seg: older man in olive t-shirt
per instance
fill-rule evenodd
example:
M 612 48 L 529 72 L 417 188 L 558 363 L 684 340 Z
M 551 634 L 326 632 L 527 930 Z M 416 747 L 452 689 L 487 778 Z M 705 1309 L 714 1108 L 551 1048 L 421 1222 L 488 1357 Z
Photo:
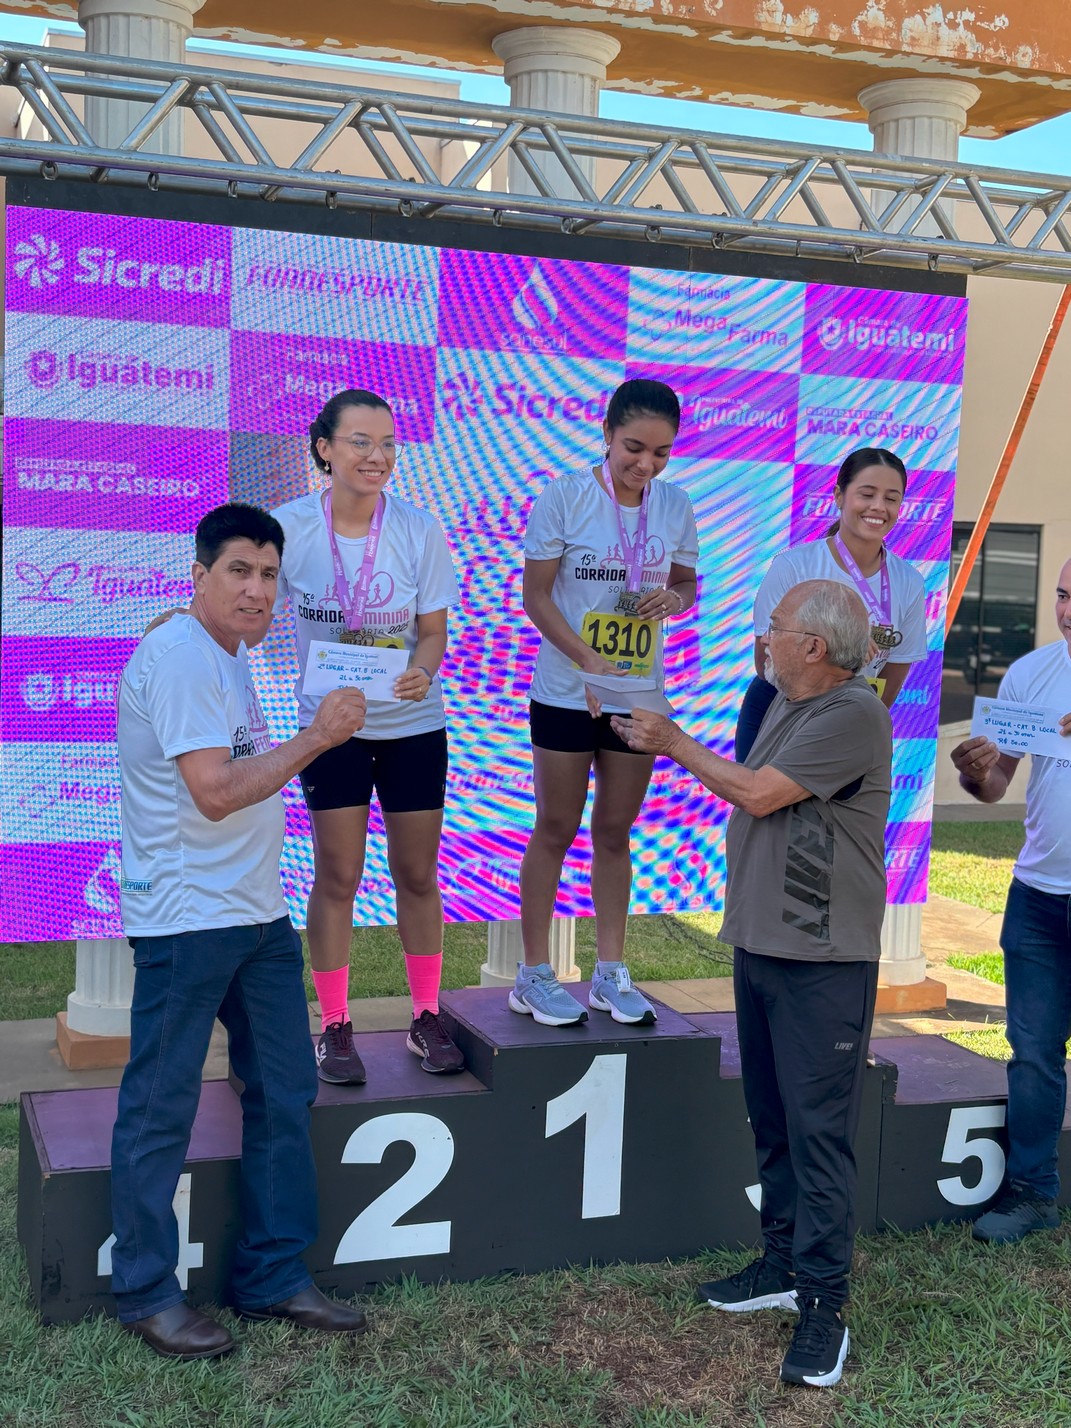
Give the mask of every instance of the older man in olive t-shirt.
M 889 713 L 857 671 L 868 662 L 870 622 L 860 597 L 841 583 L 812 580 L 791 589 L 772 612 L 767 637 L 767 677 L 780 691 L 743 766 L 721 758 L 664 718 L 639 711 L 614 725 L 632 748 L 667 754 L 734 806 L 727 832 L 728 883 L 721 937 L 735 946 L 734 983 L 744 1091 L 755 1139 L 762 1200 L 763 1256 L 736 1275 L 700 1287 L 700 1297 L 715 1307 L 736 1311 L 769 1307 L 799 1308 L 800 1318 L 780 1371 L 783 1380 L 823 1387 L 839 1381 L 849 1338 L 839 1312 L 847 1297 L 854 1232 L 855 1159 L 853 1150 L 874 1002 L 885 899 L 884 834 L 890 797 L 891 731 Z

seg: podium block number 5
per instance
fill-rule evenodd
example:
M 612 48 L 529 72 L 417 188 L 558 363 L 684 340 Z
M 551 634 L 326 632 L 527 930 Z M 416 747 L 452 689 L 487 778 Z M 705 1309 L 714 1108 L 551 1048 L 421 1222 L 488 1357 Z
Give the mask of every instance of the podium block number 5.
M 977 1159 L 982 1167 L 977 1183 L 967 1186 L 961 1177 L 939 1178 L 937 1185 L 943 1197 L 952 1205 L 967 1206 L 982 1203 L 996 1194 L 1003 1180 L 1006 1162 L 1004 1150 L 992 1136 L 982 1135 L 969 1139 L 970 1132 L 1000 1128 L 1005 1125 L 1006 1109 L 1004 1105 L 958 1107 L 951 1110 L 941 1160 L 946 1163 L 959 1164 L 971 1159 Z
M 399 1113 L 380 1116 L 364 1123 L 351 1134 L 342 1153 L 342 1164 L 380 1164 L 387 1147 L 401 1141 L 412 1145 L 416 1157 L 406 1173 L 363 1210 L 348 1227 L 335 1250 L 334 1264 L 341 1264 L 445 1254 L 451 1249 L 451 1220 L 403 1225 L 396 1223 L 438 1187 L 449 1171 L 454 1157 L 454 1139 L 445 1123 L 432 1115 L 420 1113 Z
M 620 1215 L 624 1118 L 624 1103 L 627 1055 L 623 1054 L 597 1055 L 582 1078 L 566 1091 L 547 1103 L 545 1138 L 550 1138 L 583 1118 L 585 1131 L 582 1180 L 582 1219 Z

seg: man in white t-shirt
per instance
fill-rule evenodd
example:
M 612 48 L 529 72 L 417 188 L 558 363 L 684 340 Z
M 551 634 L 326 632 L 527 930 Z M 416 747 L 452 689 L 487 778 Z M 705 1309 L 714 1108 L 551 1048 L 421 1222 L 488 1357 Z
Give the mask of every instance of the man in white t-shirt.
M 308 728 L 273 749 L 249 670 L 246 649 L 262 641 L 271 621 L 284 539 L 279 523 L 256 507 L 230 503 L 208 513 L 197 526 L 192 606 L 148 633 L 125 668 L 119 693 L 117 738 L 122 786 L 122 912 L 136 967 L 131 1019 L 131 1054 L 121 1085 L 112 1146 L 112 1284 L 122 1325 L 167 1358 L 211 1358 L 230 1351 L 235 1343 L 223 1325 L 188 1305 L 177 1280 L 178 1236 L 172 1204 L 198 1105 L 203 1065 L 216 1016 L 227 1027 L 231 1062 L 244 1084 L 241 1190 L 244 1224 L 230 1275 L 234 1304 L 244 1318 L 285 1320 L 320 1331 L 358 1333 L 367 1326 L 363 1312 L 327 1299 L 314 1286 L 301 1256 L 317 1234 L 317 1196 L 308 1117 L 318 1086 L 303 983 L 301 944 L 290 923 L 278 878 L 285 814 L 279 790 L 314 757 L 349 738 L 364 723 L 365 701 L 360 691 L 336 691 L 325 698 Z
M 1059 1224 L 1057 1149 L 1066 1103 L 1065 1049 L 1071 1030 L 1071 797 L 1071 737 L 1066 758 L 1033 755 L 1026 795 L 1025 842 L 1014 868 L 1001 933 L 1005 970 L 1007 1033 L 1013 1054 L 1008 1069 L 1008 1158 L 1005 1184 L 996 1202 L 972 1227 L 976 1240 L 1010 1244 L 1035 1231 Z M 1071 563 L 1069 559 L 1060 573 L 1055 610 L 1061 638 L 1015 661 L 1002 679 L 998 696 L 1001 700 L 1071 711 Z M 951 754 L 963 788 L 981 803 L 996 803 L 1006 794 L 1020 760 L 981 736 L 963 741 Z M 1062 734 L 1071 735 L 1071 713 L 1062 711 Z

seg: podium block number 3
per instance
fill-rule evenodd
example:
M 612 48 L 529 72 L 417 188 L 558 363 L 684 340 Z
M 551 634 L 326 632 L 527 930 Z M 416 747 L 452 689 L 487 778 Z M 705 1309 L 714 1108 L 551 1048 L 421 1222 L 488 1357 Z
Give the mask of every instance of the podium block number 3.
M 946 1163 L 959 1164 L 971 1159 L 980 1161 L 981 1171 L 976 1183 L 968 1186 L 960 1176 L 938 1179 L 937 1186 L 945 1200 L 956 1206 L 971 1206 L 991 1199 L 997 1192 L 1003 1180 L 1006 1162 L 1004 1150 L 992 1136 L 982 1135 L 968 1139 L 970 1132 L 1001 1128 L 1005 1125 L 1006 1107 L 1002 1104 L 959 1107 L 951 1109 L 941 1160 Z
M 342 1164 L 380 1164 L 389 1145 L 403 1141 L 413 1146 L 415 1159 L 404 1175 L 380 1195 L 354 1219 L 342 1237 L 334 1254 L 334 1264 L 343 1264 L 447 1254 L 451 1245 L 451 1220 L 400 1225 L 396 1222 L 435 1190 L 448 1174 L 454 1158 L 454 1139 L 445 1123 L 432 1115 L 420 1113 L 399 1113 L 380 1116 L 364 1123 L 351 1134 L 342 1153 Z
M 545 1138 L 553 1137 L 582 1118 L 585 1122 L 581 1215 L 586 1219 L 620 1215 L 626 1067 L 626 1054 L 597 1055 L 582 1078 L 566 1091 L 547 1103 Z

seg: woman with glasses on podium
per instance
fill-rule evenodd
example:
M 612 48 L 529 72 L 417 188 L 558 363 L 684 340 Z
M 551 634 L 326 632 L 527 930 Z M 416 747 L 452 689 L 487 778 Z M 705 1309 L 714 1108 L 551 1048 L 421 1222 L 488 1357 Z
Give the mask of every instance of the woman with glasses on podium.
M 652 1024 L 656 1014 L 647 999 L 633 986 L 622 958 L 631 886 L 630 833 L 646 795 L 654 759 L 634 752 L 617 736 L 582 676 L 628 672 L 662 688 L 662 624 L 695 603 L 698 538 L 691 502 L 683 489 L 659 478 L 666 466 L 681 422 L 677 395 L 662 382 L 633 378 L 611 396 L 603 426 L 606 454 L 599 463 L 549 481 L 532 506 L 525 538 L 524 609 L 542 636 L 531 689 L 530 712 L 536 820 L 521 866 L 521 924 L 525 959 L 509 997 L 509 1007 L 546 1025 L 561 1026 L 585 1022 L 588 1012 L 560 985 L 547 959 L 550 927 L 564 860 L 579 829 L 594 769 L 591 886 L 596 915 L 597 961 L 588 1005 L 624 1023 Z
M 349 1005 L 349 966 L 354 899 L 362 877 L 371 798 L 377 793 L 386 832 L 388 862 L 396 890 L 398 928 L 414 1005 L 408 1044 L 429 1073 L 460 1072 L 464 1061 L 437 1016 L 444 926 L 437 867 L 447 772 L 446 720 L 438 672 L 447 644 L 448 610 L 460 599 L 446 538 L 434 516 L 387 491 L 398 453 L 390 404 L 372 392 L 350 389 L 333 396 L 310 426 L 311 456 L 329 484 L 274 511 L 286 536 L 277 611 L 290 599 L 300 673 L 296 689 L 301 726 L 311 722 L 319 700 L 301 687 L 312 640 L 405 650 L 408 664 L 393 684 L 393 700 L 370 700 L 361 735 L 318 757 L 300 775 L 314 835 L 314 880 L 308 901 L 307 930 L 314 984 L 321 1007 L 323 1030 L 316 1047 L 320 1078 L 335 1084 L 362 1084 L 367 1077 L 354 1043 Z
M 758 591 L 754 608 L 756 674 L 744 697 L 736 729 L 735 756 L 739 763 L 746 759 L 777 690 L 763 677 L 766 659 L 765 637 L 772 611 L 791 587 L 810 579 L 834 580 L 856 589 L 871 615 L 871 661 L 863 671 L 887 707 L 892 707 L 912 664 L 927 657 L 924 580 L 912 565 L 886 549 L 885 540 L 898 521 L 906 491 L 907 472 L 900 458 L 884 448 L 863 448 L 850 453 L 837 473 L 834 496 L 839 518 L 824 538 L 790 547 L 775 557 Z

